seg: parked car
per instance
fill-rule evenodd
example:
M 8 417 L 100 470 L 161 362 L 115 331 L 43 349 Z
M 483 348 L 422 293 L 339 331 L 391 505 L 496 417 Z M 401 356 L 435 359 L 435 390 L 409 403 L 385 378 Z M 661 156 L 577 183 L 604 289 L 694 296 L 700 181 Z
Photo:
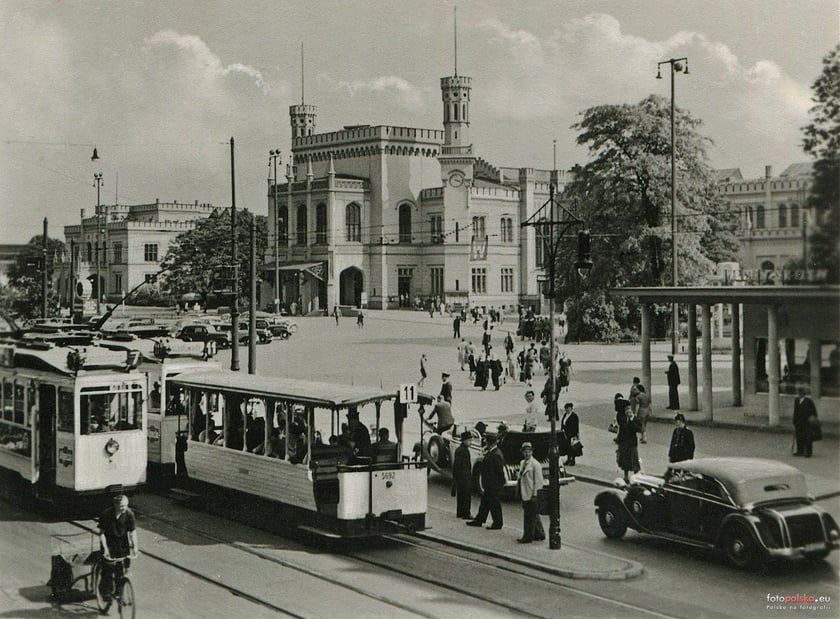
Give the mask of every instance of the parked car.
M 221 331 L 212 325 L 204 324 L 187 324 L 178 331 L 176 337 L 184 341 L 190 341 L 205 342 L 214 341 L 219 348 L 229 348 L 232 343 L 228 334 Z
M 481 463 L 484 458 L 485 432 L 497 432 L 498 426 L 505 426 L 504 422 L 496 421 L 476 423 L 479 428 L 487 428 L 482 432 L 474 426 L 456 424 L 450 429 L 439 434 L 434 432 L 432 424 L 427 424 L 420 447 L 431 468 L 442 474 L 451 476 L 451 464 L 454 460 L 454 452 L 461 443 L 460 434 L 469 429 L 473 437 L 470 443 L 470 453 L 473 470 L 472 475 L 473 490 L 482 492 L 481 472 Z M 533 455 L 542 465 L 544 479 L 547 486 L 549 478 L 549 468 L 548 455 L 551 439 L 550 430 L 538 428 L 535 432 L 524 432 L 520 430 L 510 429 L 499 434 L 499 447 L 504 455 L 505 465 L 505 484 L 502 495 L 513 496 L 516 492 L 518 479 L 519 465 L 522 458 L 521 447 L 523 442 L 531 442 L 534 450 Z M 567 474 L 564 466 L 559 463 L 559 482 L 561 486 L 575 481 L 574 477 Z
M 273 338 L 272 334 L 265 322 L 261 325 L 259 318 L 256 325 L 257 337 L 257 343 L 263 344 L 270 343 Z M 247 345 L 249 341 L 249 326 L 248 322 L 240 322 L 238 325 L 238 342 L 243 345 Z M 229 338 L 232 338 L 231 333 L 231 323 L 223 323 L 217 328 L 227 334 Z
M 705 458 L 670 464 L 663 477 L 640 474 L 632 476 L 629 484 L 617 479 L 615 488 L 600 492 L 595 499 L 596 511 L 601 529 L 608 538 L 621 539 L 628 528 L 668 540 L 722 551 L 731 564 L 739 568 L 755 567 L 774 558 L 795 558 L 822 559 L 840 544 L 840 530 L 835 520 L 808 495 L 804 474 L 794 467 L 772 460 L 749 458 Z

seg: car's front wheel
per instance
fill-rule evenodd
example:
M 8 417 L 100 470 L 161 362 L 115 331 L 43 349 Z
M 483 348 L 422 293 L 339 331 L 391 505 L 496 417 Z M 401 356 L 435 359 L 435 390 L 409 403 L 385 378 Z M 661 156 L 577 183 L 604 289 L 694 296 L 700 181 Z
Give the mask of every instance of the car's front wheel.
M 722 537 L 722 548 L 730 564 L 740 569 L 749 569 L 756 565 L 758 558 L 758 551 L 753 538 L 748 528 L 743 523 L 733 523 L 724 530 Z
M 446 461 L 445 452 L 446 448 L 443 439 L 437 435 L 433 435 L 429 437 L 428 448 L 429 459 L 439 467 L 445 466 Z
M 598 516 L 599 524 L 605 536 L 611 539 L 621 539 L 627 531 L 627 519 L 623 509 L 616 501 L 612 500 L 603 502 L 598 508 Z

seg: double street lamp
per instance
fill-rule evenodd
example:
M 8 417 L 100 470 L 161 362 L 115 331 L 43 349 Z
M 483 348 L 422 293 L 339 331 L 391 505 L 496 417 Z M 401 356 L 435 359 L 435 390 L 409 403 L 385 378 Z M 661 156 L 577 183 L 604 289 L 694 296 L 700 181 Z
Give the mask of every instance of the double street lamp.
M 97 227 L 96 240 L 96 284 L 95 288 L 96 294 L 96 308 L 97 314 L 101 314 L 100 308 L 101 290 L 100 252 L 102 227 L 102 223 L 100 220 L 100 190 L 102 182 L 102 173 L 94 173 L 94 180 L 97 192 L 96 215 L 95 219 Z M 94 149 L 94 156 L 96 154 Z
M 277 163 L 277 159 L 280 158 L 281 152 L 278 148 L 277 150 L 270 150 L 269 158 L 273 165 L 273 175 L 274 183 L 273 187 L 274 207 L 274 314 L 280 314 L 280 286 L 279 263 L 279 238 L 281 222 L 279 216 Z
M 670 198 L 671 204 L 672 265 L 672 287 L 676 287 L 678 283 L 677 223 L 676 216 L 676 201 L 675 180 L 676 176 L 675 155 L 675 90 L 674 73 L 680 73 L 689 74 L 686 57 L 682 57 L 658 62 L 656 79 L 662 79 L 661 72 L 661 65 L 668 64 L 670 68 L 670 130 L 671 148 L 670 156 L 671 178 Z M 679 330 L 678 304 L 674 303 L 672 309 L 672 355 L 677 353 Z

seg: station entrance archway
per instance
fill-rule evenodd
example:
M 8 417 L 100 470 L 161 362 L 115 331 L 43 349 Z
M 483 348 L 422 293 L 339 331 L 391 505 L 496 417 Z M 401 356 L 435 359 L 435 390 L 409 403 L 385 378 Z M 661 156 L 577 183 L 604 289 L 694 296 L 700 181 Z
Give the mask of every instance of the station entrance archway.
M 358 267 L 350 267 L 341 272 L 339 279 L 339 304 L 360 307 L 362 302 L 362 292 L 364 288 L 364 283 L 363 272 Z

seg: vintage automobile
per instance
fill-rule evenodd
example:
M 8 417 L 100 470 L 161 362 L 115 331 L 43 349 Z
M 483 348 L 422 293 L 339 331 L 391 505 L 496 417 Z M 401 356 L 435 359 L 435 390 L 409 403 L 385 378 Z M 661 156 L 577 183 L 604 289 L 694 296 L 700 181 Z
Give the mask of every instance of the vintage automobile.
M 481 473 L 481 463 L 484 457 L 485 439 L 486 432 L 498 433 L 500 446 L 505 460 L 505 484 L 503 495 L 512 496 L 516 493 L 519 465 L 522 458 L 521 447 L 523 442 L 531 442 L 533 446 L 533 457 L 541 462 L 546 485 L 549 478 L 549 469 L 548 456 L 551 438 L 550 430 L 541 427 L 534 432 L 525 432 L 515 429 L 509 429 L 498 432 L 499 426 L 506 426 L 503 421 L 491 421 L 473 425 L 456 424 L 451 428 L 439 434 L 434 432 L 432 424 L 427 424 L 420 447 L 431 469 L 445 475 L 451 475 L 451 464 L 454 459 L 454 452 L 461 443 L 460 434 L 468 429 L 474 435 L 470 445 L 471 454 L 473 490 L 482 492 Z M 561 486 L 575 481 L 575 477 L 568 475 L 561 462 L 559 470 L 559 481 Z
M 753 568 L 773 558 L 794 558 L 823 559 L 840 543 L 840 530 L 835 520 L 808 495 L 804 474 L 797 469 L 781 462 L 754 458 L 731 458 L 724 457 L 692 460 L 670 464 L 663 477 L 640 474 L 632 476 L 629 485 L 619 478 L 615 487 L 601 492 L 595 498 L 596 511 L 601 529 L 608 538 L 621 539 L 628 528 L 665 539 L 698 547 L 721 550 L 731 564 L 739 568 Z

